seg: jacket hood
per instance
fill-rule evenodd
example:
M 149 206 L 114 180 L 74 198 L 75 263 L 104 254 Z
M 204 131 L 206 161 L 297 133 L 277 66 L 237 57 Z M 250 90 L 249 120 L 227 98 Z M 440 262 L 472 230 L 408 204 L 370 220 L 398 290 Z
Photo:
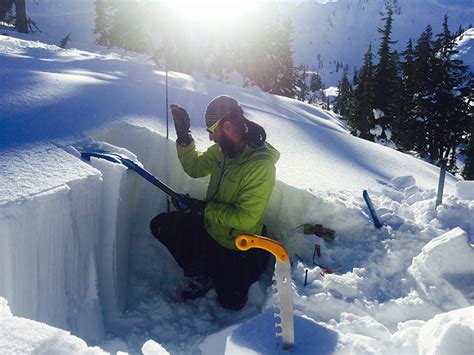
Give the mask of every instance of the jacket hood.
M 275 148 L 269 143 L 265 142 L 262 146 L 256 148 L 250 147 L 252 146 L 247 145 L 240 159 L 238 157 L 238 164 L 243 164 L 248 161 L 254 159 L 271 160 L 275 164 L 279 159 L 280 155 L 279 151 Z

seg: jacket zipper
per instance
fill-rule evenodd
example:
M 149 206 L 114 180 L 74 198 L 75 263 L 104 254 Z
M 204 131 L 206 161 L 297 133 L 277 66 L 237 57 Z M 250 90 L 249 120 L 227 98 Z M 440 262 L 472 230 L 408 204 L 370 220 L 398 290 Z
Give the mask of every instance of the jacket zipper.
M 224 156 L 224 159 L 220 174 L 219 180 L 217 185 L 216 190 L 212 196 L 207 202 L 208 202 L 212 201 L 214 197 L 215 197 L 219 190 L 222 179 L 225 174 L 225 162 L 226 158 Z

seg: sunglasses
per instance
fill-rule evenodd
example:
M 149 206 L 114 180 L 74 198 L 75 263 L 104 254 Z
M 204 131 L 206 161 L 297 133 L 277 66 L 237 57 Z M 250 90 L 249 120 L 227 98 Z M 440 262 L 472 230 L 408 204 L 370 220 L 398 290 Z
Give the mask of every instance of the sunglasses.
M 231 112 L 227 112 L 219 119 L 209 127 L 206 128 L 207 132 L 213 135 L 214 135 L 216 130 L 220 123 L 223 119 L 230 115 Z

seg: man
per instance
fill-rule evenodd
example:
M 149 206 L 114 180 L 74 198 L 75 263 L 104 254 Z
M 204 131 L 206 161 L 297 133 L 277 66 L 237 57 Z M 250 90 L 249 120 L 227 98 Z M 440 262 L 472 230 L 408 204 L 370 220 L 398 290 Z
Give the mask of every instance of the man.
M 249 286 L 260 277 L 268 262 L 269 254 L 265 251 L 256 248 L 246 252 L 239 251 L 235 245 L 235 238 L 241 234 L 264 234 L 263 217 L 275 183 L 275 164 L 279 157 L 278 151 L 266 142 L 266 133 L 262 127 L 244 117 L 244 112 L 236 100 L 228 96 L 218 96 L 210 102 L 206 110 L 205 118 L 210 140 L 216 142 L 202 154 L 196 151 L 195 144 L 190 133 L 190 119 L 185 109 L 176 105 L 170 105 L 177 134 L 177 153 L 183 168 L 190 177 L 197 178 L 211 175 L 205 201 L 186 198 L 190 211 L 183 211 L 178 205 L 178 211 L 167 214 L 160 214 L 151 221 L 151 231 L 169 250 L 184 271 L 185 276 L 190 277 L 187 287 L 181 294 L 182 299 L 193 299 L 205 295 L 210 288 L 215 287 L 219 303 L 225 308 L 238 310 L 246 304 Z

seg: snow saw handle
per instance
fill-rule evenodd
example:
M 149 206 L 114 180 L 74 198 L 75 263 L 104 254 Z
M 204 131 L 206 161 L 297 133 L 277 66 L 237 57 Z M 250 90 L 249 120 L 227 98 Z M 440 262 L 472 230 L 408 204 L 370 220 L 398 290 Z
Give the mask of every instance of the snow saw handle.
M 260 236 L 252 235 L 247 235 L 244 234 L 237 236 L 235 244 L 238 249 L 242 251 L 246 251 L 252 248 L 257 248 L 265 250 L 271 253 L 282 263 L 288 260 L 288 253 L 282 244 L 272 239 Z

